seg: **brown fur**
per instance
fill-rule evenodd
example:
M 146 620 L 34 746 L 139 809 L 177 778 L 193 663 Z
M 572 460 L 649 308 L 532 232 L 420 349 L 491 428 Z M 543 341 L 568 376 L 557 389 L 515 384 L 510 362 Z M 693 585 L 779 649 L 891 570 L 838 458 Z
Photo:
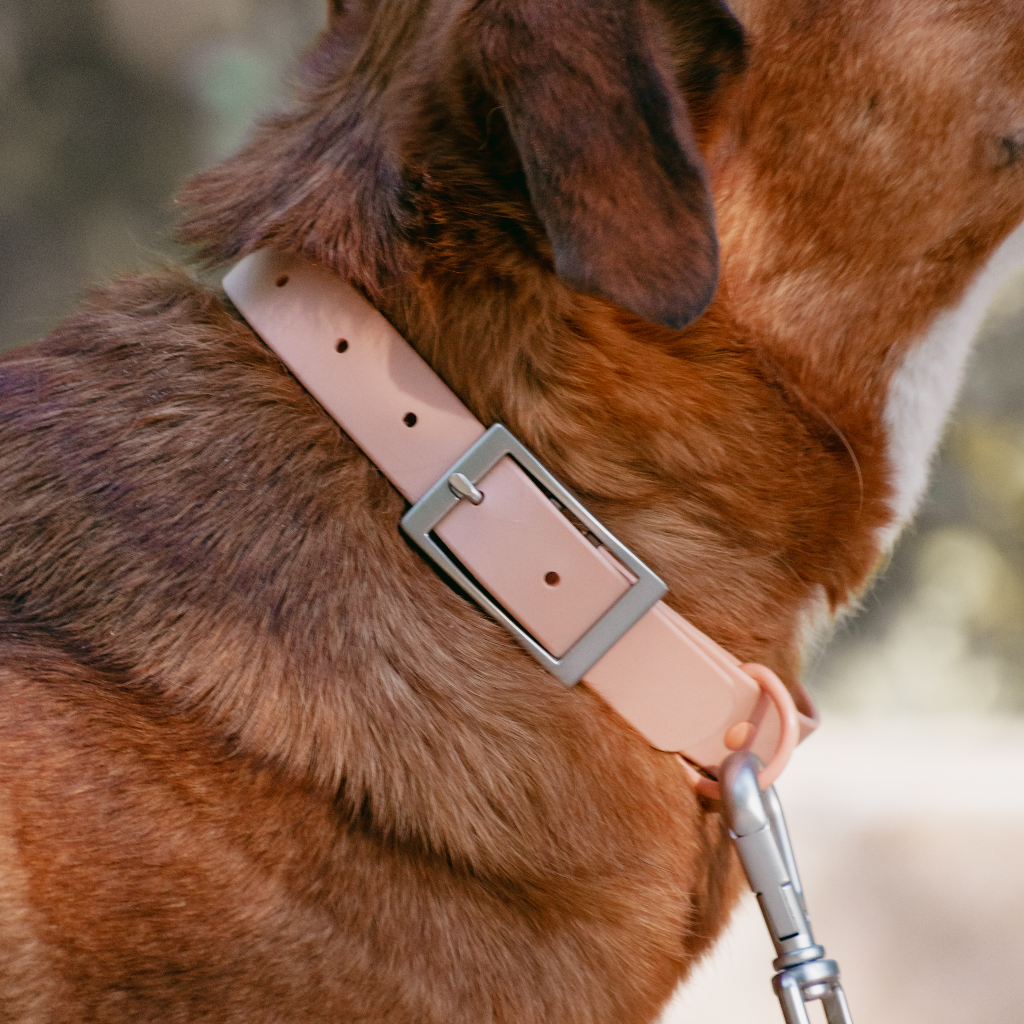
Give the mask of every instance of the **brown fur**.
M 719 815 L 694 796 L 671 758 L 651 750 L 584 686 L 566 692 L 407 548 L 395 528 L 404 502 L 221 299 L 178 273 L 118 281 L 42 343 L 10 353 L 1 363 L 0 682 L 4 689 L 0 821 L 0 974 L 5 1015 L 17 1020 L 649 1022 L 725 920 L 737 883 Z M 669 583 L 671 604 L 738 656 L 772 665 L 797 690 L 801 620 L 820 592 L 835 610 L 862 586 L 878 557 L 878 530 L 890 519 L 882 401 L 896 359 L 1024 213 L 1024 180 L 998 143 L 1024 123 L 1024 51 L 1011 2 L 771 3 L 749 0 L 750 69 L 743 77 L 739 30 L 715 4 L 383 0 L 339 11 L 307 60 L 298 106 L 266 122 L 243 153 L 187 187 L 184 234 L 217 261 L 269 244 L 309 254 L 359 285 L 484 422 L 504 421 Z M 682 334 L 622 308 L 676 324 L 699 310 L 714 270 L 700 193 L 711 174 L 722 247 L 722 287 L 708 311 Z M 1016 81 L 1016 112 L 978 113 L 974 92 Z M 580 90 L 536 86 L 555 66 L 592 83 Z M 946 45 L 943 75 L 915 47 L 925 38 Z M 609 37 L 638 55 L 624 79 Z M 579 145 L 558 179 L 544 178 L 566 146 Z M 565 125 L 567 106 L 595 121 Z M 966 32 L 975 51 L 955 60 Z

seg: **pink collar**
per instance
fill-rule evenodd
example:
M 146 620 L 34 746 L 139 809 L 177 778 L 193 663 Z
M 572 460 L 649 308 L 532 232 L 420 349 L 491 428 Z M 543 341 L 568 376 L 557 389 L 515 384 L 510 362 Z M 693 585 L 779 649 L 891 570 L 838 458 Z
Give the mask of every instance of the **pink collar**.
M 768 763 L 758 778 L 763 788 L 778 777 L 796 744 L 818 726 L 816 719 L 799 713 L 783 683 L 765 666 L 741 663 L 659 599 L 667 587 L 593 517 L 500 424 L 486 430 L 414 350 L 359 293 L 331 273 L 305 260 L 264 250 L 245 258 L 224 278 L 224 290 L 255 331 L 413 506 L 401 525 L 423 553 L 487 611 L 510 629 L 522 645 L 568 686 L 581 680 L 601 695 L 657 749 L 678 753 L 699 791 L 717 798 L 718 786 L 692 769 L 687 760 L 714 773 L 731 749 L 751 749 Z

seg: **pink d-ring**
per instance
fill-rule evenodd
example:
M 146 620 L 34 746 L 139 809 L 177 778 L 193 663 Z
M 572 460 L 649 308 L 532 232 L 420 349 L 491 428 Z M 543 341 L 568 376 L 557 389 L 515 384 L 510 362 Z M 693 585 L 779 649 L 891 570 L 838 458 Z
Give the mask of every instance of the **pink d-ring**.
M 771 760 L 758 775 L 758 786 L 763 790 L 772 784 L 779 776 L 787 764 L 797 744 L 799 737 L 799 726 L 796 707 L 790 694 L 776 674 L 765 666 L 757 663 L 747 663 L 740 666 L 741 670 L 754 679 L 767 694 L 775 706 L 780 719 L 780 735 L 777 747 Z M 698 793 L 714 800 L 720 799 L 719 787 L 717 782 L 699 774 L 690 764 L 677 754 L 677 758 L 684 768 Z

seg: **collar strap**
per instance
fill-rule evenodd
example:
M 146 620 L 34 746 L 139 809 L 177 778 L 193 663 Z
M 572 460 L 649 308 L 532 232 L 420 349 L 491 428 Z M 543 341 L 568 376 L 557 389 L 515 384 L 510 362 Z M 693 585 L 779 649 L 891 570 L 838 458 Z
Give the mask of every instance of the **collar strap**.
M 500 425 L 486 429 L 401 336 L 355 289 L 321 267 L 299 258 L 264 249 L 243 259 L 223 280 L 224 290 L 254 330 L 412 505 L 402 526 L 423 551 L 472 598 L 513 632 L 519 641 L 568 686 L 582 678 L 658 749 L 680 754 L 712 772 L 733 749 L 749 748 L 769 764 L 759 778 L 767 786 L 778 776 L 796 742 L 817 727 L 816 718 L 800 713 L 776 676 L 763 666 L 745 665 L 660 600 L 666 586 L 619 542 Z M 690 770 L 700 791 L 717 797 L 717 786 Z

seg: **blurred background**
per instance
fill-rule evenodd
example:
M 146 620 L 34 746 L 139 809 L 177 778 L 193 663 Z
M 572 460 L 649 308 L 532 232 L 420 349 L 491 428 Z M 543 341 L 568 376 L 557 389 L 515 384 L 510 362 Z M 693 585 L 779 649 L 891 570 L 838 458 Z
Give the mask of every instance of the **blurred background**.
M 990 313 L 922 510 L 862 608 L 808 665 L 808 683 L 825 713 L 825 726 L 798 754 L 781 784 L 820 940 L 841 960 L 857 1020 L 938 1024 L 1018 1019 L 1024 990 L 1024 784 L 1024 277 L 1010 282 Z M 174 215 L 170 197 L 188 174 L 235 150 L 254 114 L 284 100 L 283 83 L 298 51 L 323 23 L 323 0 L 0 0 L 0 349 L 39 338 L 76 305 L 84 289 L 124 270 L 143 270 L 183 256 L 168 239 Z M 713 957 L 667 1011 L 665 1022 L 779 1022 L 769 983 L 772 952 L 755 907 L 748 901 Z

